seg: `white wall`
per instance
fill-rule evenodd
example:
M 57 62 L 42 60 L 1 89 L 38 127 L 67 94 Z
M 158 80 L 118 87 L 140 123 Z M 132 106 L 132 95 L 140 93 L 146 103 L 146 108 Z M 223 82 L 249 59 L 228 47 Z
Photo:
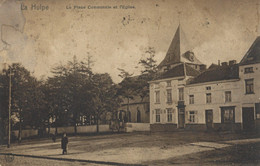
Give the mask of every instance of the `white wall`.
M 241 88 L 242 86 L 241 93 L 241 100 L 242 100 L 244 104 L 250 104 L 254 105 L 254 103 L 259 103 L 260 101 L 260 65 L 259 63 L 257 64 L 248 65 L 240 66 L 239 69 L 239 75 L 241 79 Z M 253 78 L 254 80 L 254 93 L 252 94 L 246 94 L 245 87 L 245 79 L 250 79 Z M 253 73 L 249 73 L 245 74 L 244 71 L 246 67 L 253 67 L 254 72 Z
M 174 78 L 162 80 L 155 81 L 150 83 L 150 124 L 155 124 L 156 122 L 156 114 L 155 110 L 158 109 L 162 110 L 161 111 L 160 118 L 160 124 L 164 124 L 168 123 L 167 120 L 167 113 L 166 109 L 168 108 L 172 108 L 173 110 L 173 121 L 169 123 L 172 124 L 177 124 L 178 122 L 178 112 L 177 107 L 179 98 L 178 89 L 179 88 L 184 87 L 185 81 L 184 77 L 180 77 L 182 78 Z M 167 103 L 167 89 L 171 89 L 172 95 L 172 103 Z M 155 100 L 155 91 L 160 91 L 160 103 L 156 103 Z M 167 87 L 167 81 L 171 81 L 171 87 Z
M 231 106 L 235 106 L 235 122 L 242 122 L 241 95 L 241 82 L 238 80 L 228 80 L 230 81 L 214 82 L 202 84 L 196 84 L 190 85 L 185 88 L 185 104 L 186 106 L 185 111 L 198 111 L 197 118 L 198 118 L 198 122 L 197 123 L 201 124 L 205 124 L 205 110 L 213 110 L 213 123 L 221 123 L 221 107 Z M 225 102 L 225 91 L 231 91 L 231 102 Z M 206 93 L 211 93 L 211 99 L 212 99 L 211 103 L 207 104 L 206 101 Z M 189 95 L 194 95 L 194 104 L 189 104 Z M 206 90 L 207 86 L 211 86 L 211 90 Z
M 77 133 L 95 133 L 96 131 L 96 125 L 92 125 L 88 126 L 77 126 Z M 75 133 L 74 132 L 74 127 L 72 126 L 68 126 L 70 127 L 58 127 L 57 130 L 58 134 L 64 133 L 65 132 L 69 134 Z M 99 132 L 107 132 L 111 131 L 109 127 L 109 125 L 99 125 Z M 50 133 L 53 134 L 55 133 L 55 128 L 50 128 Z M 48 128 L 46 128 L 46 133 L 48 132 Z
M 125 128 L 126 130 L 124 131 L 128 132 L 141 131 L 150 131 L 150 123 L 126 123 L 126 128 Z
M 26 130 L 22 130 L 21 138 L 24 138 L 33 136 L 37 136 L 38 134 L 38 130 L 28 129 Z M 11 132 L 15 133 L 14 134 L 14 137 L 15 135 L 18 139 L 19 130 L 15 130 Z

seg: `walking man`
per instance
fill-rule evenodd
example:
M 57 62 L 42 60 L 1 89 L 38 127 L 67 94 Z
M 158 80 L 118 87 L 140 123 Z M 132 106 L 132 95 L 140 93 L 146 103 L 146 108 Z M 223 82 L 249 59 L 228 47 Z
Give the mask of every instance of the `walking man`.
M 68 140 L 68 136 L 67 138 L 66 133 L 65 131 L 61 140 L 61 147 L 63 150 L 62 154 L 65 155 L 63 154 L 67 154 Z

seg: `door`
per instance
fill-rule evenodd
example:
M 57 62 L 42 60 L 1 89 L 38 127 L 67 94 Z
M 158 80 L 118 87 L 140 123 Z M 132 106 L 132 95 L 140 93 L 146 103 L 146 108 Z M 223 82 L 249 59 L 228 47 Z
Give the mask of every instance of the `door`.
M 140 110 L 137 110 L 137 123 L 141 123 L 141 114 Z
M 211 130 L 213 127 L 213 111 L 211 110 L 206 110 L 205 112 L 206 120 L 206 124 L 207 130 Z
M 243 130 L 253 130 L 255 128 L 254 113 L 254 108 L 252 107 L 248 107 L 246 108 L 242 108 L 243 114 L 242 112 L 243 119 L 242 117 L 243 123 Z
M 185 121 L 185 117 L 184 108 L 179 108 L 178 111 L 179 109 L 178 114 L 178 127 L 180 128 L 184 128 Z

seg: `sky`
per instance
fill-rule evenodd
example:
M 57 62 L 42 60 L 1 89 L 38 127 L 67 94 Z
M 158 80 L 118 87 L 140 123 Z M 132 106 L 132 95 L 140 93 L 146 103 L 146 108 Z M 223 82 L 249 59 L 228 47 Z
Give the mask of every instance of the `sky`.
M 38 78 L 46 78 L 51 75 L 51 69 L 60 64 L 65 64 L 75 56 L 80 60 L 85 60 L 89 54 L 94 62 L 93 71 L 99 73 L 109 73 L 114 81 L 118 83 L 121 79 L 118 76 L 119 72 L 117 68 L 122 68 L 136 75 L 140 72 L 141 69 L 137 62 L 142 58 L 148 56 L 143 53 L 149 47 L 154 47 L 156 53 L 155 58 L 159 64 L 165 56 L 172 39 L 176 30 L 180 24 L 192 51 L 199 60 L 208 65 L 215 63 L 232 60 L 240 61 L 256 38 L 260 33 L 259 21 L 260 3 L 256 0 L 141 0 L 31 0 L 0 0 L 0 33 L 1 37 L 0 44 L 0 63 L 21 63 L 28 69 Z M 127 10 L 119 6 L 131 6 Z M 112 7 L 110 8 L 93 8 L 94 6 L 103 7 Z

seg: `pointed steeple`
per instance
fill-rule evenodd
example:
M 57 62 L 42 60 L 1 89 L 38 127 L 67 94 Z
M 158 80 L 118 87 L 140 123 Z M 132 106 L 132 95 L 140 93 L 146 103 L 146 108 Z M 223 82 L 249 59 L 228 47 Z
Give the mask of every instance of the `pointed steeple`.
M 254 42 L 249 49 L 243 58 L 240 63 L 240 65 L 245 65 L 257 63 L 260 63 L 260 36 L 258 36 L 255 40 Z
M 192 49 L 186 39 L 185 35 L 182 31 L 180 23 L 176 31 L 173 39 L 167 52 L 165 57 L 161 63 L 160 62 L 159 67 L 167 66 L 173 64 L 183 62 L 191 63 L 195 62 L 197 64 L 201 64 L 194 56 L 193 52 L 189 51 Z

